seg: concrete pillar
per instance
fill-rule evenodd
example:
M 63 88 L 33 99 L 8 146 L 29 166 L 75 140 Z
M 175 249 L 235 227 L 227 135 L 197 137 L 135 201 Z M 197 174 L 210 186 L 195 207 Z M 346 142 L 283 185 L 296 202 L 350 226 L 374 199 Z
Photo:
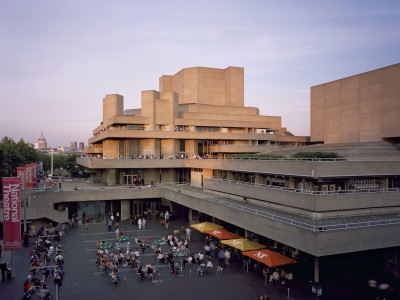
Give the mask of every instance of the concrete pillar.
M 266 184 L 266 181 L 265 176 L 258 174 L 256 174 L 255 181 L 256 184 Z
M 116 169 L 107 169 L 106 172 L 106 181 L 108 186 L 115 186 L 116 182 Z
M 290 176 L 288 179 L 288 187 L 289 189 L 293 189 L 295 188 L 294 179 L 294 178 Z
M 185 140 L 185 151 L 189 158 L 194 155 L 197 155 L 197 141 L 193 140 Z
M 121 200 L 121 220 L 124 220 L 129 219 L 130 215 L 130 200 Z
M 188 213 L 188 218 L 189 224 L 192 224 L 193 218 L 193 212 L 191 208 L 189 208 Z
M 319 258 L 317 257 L 315 257 L 314 262 L 314 282 L 319 282 Z

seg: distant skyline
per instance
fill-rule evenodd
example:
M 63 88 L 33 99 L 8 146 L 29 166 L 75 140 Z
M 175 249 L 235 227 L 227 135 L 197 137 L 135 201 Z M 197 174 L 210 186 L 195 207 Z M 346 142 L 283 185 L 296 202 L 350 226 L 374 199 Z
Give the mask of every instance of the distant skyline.
M 296 135 L 310 135 L 310 87 L 400 62 L 400 0 L 384 1 L 361 0 L 355 1 L 211 1 L 107 1 L 103 0 L 41 1 L 0 1 L 0 139 L 7 135 L 17 141 L 21 138 L 34 144 L 42 129 L 49 147 L 68 146 L 72 140 L 86 143 L 102 120 L 102 100 L 107 93 L 124 95 L 124 109 L 141 108 L 141 90 L 158 90 L 158 79 L 163 75 L 173 75 L 183 68 L 197 66 L 223 68 L 230 66 L 243 67 L 245 76 L 245 106 L 259 107 L 261 115 L 282 116 L 282 125 Z

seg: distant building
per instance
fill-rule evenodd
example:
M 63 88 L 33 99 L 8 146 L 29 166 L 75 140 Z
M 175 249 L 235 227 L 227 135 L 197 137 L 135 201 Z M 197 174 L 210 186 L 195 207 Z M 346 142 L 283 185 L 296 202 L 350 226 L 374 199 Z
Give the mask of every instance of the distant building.
M 84 142 L 80 142 L 79 144 L 79 148 L 82 152 L 84 150 L 85 144 Z
M 77 141 L 72 141 L 70 144 L 70 148 L 73 149 L 77 149 Z
M 45 138 L 43 135 L 43 131 L 41 131 L 41 135 L 40 136 L 36 142 L 34 148 L 38 150 L 45 149 L 47 149 L 48 148 L 46 139 Z

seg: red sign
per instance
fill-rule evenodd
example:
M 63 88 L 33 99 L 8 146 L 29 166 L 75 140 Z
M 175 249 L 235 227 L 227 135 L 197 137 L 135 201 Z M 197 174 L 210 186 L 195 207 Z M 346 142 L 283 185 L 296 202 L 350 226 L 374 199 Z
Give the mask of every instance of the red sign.
M 15 177 L 11 178 L 2 178 L 3 184 L 3 226 L 4 246 L 4 250 L 13 250 L 21 248 L 21 196 L 20 198 L 21 190 L 20 188 L 21 184 L 21 178 Z
M 32 165 L 28 164 L 29 165 L 25 165 L 26 169 L 26 188 L 29 189 L 33 188 L 33 170 Z
M 37 188 L 38 187 L 37 180 L 37 163 L 33 163 L 31 164 L 32 168 L 32 184 L 33 188 Z
M 21 178 L 21 191 L 23 188 L 23 181 L 25 169 L 25 167 L 17 167 L 17 177 Z

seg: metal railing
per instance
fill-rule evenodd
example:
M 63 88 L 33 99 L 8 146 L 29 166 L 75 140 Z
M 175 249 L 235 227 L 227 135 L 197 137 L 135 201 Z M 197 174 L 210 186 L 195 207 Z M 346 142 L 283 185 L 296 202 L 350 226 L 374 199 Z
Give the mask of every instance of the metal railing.
M 303 222 L 297 220 L 261 210 L 238 204 L 232 202 L 205 196 L 200 194 L 191 194 L 187 191 L 182 191 L 182 188 L 190 190 L 203 191 L 203 188 L 191 186 L 185 183 L 169 183 L 159 182 L 159 185 L 171 190 L 182 193 L 221 205 L 259 216 L 261 216 L 271 220 L 276 221 L 300 228 L 314 232 L 320 232 L 340 230 L 345 230 L 359 228 L 364 228 L 388 225 L 393 225 L 400 224 L 400 217 L 387 219 L 375 220 L 360 222 L 351 222 L 331 225 L 319 224 L 315 224 Z
M 207 156 L 209 157 L 202 157 L 196 158 L 192 156 L 188 156 L 185 158 L 180 158 L 178 159 L 201 160 L 243 160 L 247 161 L 251 160 L 262 161 L 275 161 L 280 162 L 284 161 L 286 162 L 290 161 L 303 162 L 350 162 L 357 161 L 361 162 L 365 161 L 366 162 L 375 161 L 384 162 L 388 161 L 393 162 L 399 162 L 400 159 L 378 158 L 283 158 L 261 157 L 230 157 L 222 158 Z M 94 159 L 92 160 L 101 159 L 111 160 L 124 159 L 140 159 L 138 158 L 105 158 L 89 157 L 86 156 L 77 158 L 84 159 Z M 157 157 L 153 158 L 148 158 L 153 160 L 164 159 L 169 159 L 169 156 L 164 156 L 164 158 Z M 176 155 L 172 155 L 173 159 L 177 159 Z
M 273 190 L 277 190 L 281 191 L 297 193 L 315 195 L 324 195 L 347 194 L 371 193 L 393 192 L 400 192 L 400 188 L 361 188 L 349 190 L 322 191 L 317 191 L 301 189 L 291 189 L 286 187 L 282 187 L 264 184 L 260 184 L 233 180 L 224 179 L 219 177 L 215 177 L 211 178 L 204 179 L 207 180 L 231 183 L 241 185 L 263 188 Z

